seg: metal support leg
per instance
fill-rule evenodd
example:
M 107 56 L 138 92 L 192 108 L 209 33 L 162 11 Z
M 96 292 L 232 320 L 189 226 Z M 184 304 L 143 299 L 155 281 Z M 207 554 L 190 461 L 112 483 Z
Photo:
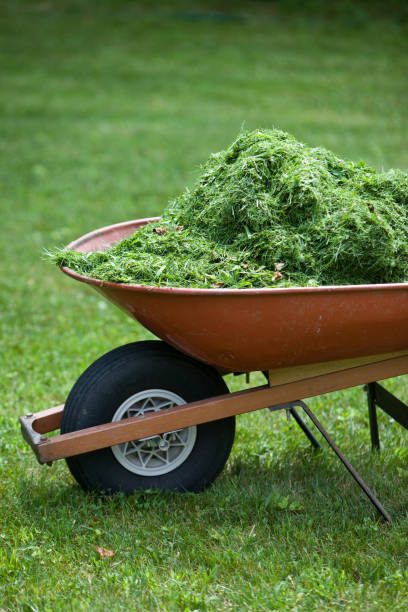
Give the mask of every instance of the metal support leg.
M 364 492 L 378 511 L 387 521 L 391 522 L 391 518 L 380 502 L 368 487 L 357 472 L 353 467 L 334 442 L 315 416 L 304 402 L 299 401 L 294 403 L 298 406 L 302 407 L 303 409 L 326 440 L 329 445 L 360 487 Z
M 294 407 L 289 408 L 289 412 L 299 426 L 305 434 L 315 449 L 322 448 L 319 442 L 303 420 L 302 419 Z
M 277 407 L 271 407 L 270 410 L 274 411 L 278 408 L 283 408 L 287 410 L 304 433 L 311 443 L 315 449 L 321 448 L 321 445 L 312 432 L 303 420 L 298 413 L 295 408 L 297 402 L 293 402 Z M 263 371 L 263 373 L 268 383 L 269 383 L 269 371 Z
M 369 383 L 366 387 L 368 403 L 368 409 L 370 429 L 371 443 L 372 450 L 380 451 L 380 444 L 378 426 L 376 404 L 376 383 Z
M 312 445 L 315 449 L 321 448 L 321 445 L 312 432 L 303 420 L 298 413 L 295 408 L 296 405 L 299 405 L 299 402 L 291 402 L 291 403 L 279 405 L 279 406 L 270 407 L 269 410 L 272 412 L 283 409 L 287 411 L 291 415 L 310 441 Z

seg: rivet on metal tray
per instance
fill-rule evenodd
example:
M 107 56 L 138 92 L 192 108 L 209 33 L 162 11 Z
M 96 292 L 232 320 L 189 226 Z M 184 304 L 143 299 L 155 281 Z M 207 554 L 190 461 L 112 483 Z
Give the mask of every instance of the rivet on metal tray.
M 33 413 L 28 413 L 27 415 L 26 413 L 26 418 L 30 418 L 33 417 Z
M 48 440 L 47 436 L 41 435 L 40 437 L 40 441 L 43 442 Z

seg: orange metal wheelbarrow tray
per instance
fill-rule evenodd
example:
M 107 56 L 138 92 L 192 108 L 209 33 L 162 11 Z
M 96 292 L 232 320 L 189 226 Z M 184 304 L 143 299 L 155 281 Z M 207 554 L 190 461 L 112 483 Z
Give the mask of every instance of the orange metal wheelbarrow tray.
M 198 492 L 210 484 L 223 468 L 230 452 L 234 436 L 236 415 L 261 409 L 284 410 L 291 414 L 315 447 L 320 445 L 296 409 L 300 408 L 307 414 L 383 517 L 390 520 L 387 512 L 335 444 L 303 399 L 363 384 L 367 390 L 372 448 L 380 449 L 376 412 L 378 406 L 408 430 L 408 407 L 376 382 L 408 373 L 408 284 L 396 284 L 264 289 L 201 289 L 154 287 L 106 282 L 82 276 L 66 268 L 61 268 L 66 274 L 93 287 L 162 340 L 133 343 L 114 349 L 93 363 L 76 382 L 65 404 L 20 418 L 22 433 L 42 464 L 65 458 L 73 475 L 83 488 L 109 492 L 156 488 Z M 105 249 L 157 217 L 121 223 L 94 231 L 71 243 L 68 247 L 83 252 Z M 254 372 L 263 371 L 267 384 L 230 394 L 222 375 Z M 49 438 L 44 434 L 61 429 L 60 434 Z

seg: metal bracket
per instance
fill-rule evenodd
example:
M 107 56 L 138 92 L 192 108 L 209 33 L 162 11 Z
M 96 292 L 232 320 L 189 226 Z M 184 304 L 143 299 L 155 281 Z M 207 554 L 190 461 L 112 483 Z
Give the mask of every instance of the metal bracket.
M 321 448 L 321 445 L 312 432 L 303 420 L 298 413 L 295 408 L 297 406 L 303 407 L 303 402 L 294 401 L 277 407 L 272 407 L 268 409 L 272 412 L 278 409 L 285 409 L 288 420 L 293 417 L 295 421 L 302 430 L 309 440 L 315 449 Z

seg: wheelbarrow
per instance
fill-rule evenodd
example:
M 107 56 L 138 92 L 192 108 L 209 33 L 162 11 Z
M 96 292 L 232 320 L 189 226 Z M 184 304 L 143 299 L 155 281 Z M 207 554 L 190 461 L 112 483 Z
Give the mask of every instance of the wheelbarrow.
M 64 405 L 21 417 L 22 433 L 42 464 L 65 458 L 72 474 L 83 488 L 106 492 L 122 491 L 127 494 L 139 489 L 165 489 L 200 492 L 213 481 L 225 465 L 233 443 L 236 415 L 266 408 L 272 411 L 285 410 L 292 415 L 314 446 L 320 445 L 299 413 L 299 408 L 306 413 L 383 517 L 390 521 L 389 515 L 304 402 L 307 398 L 359 385 L 367 385 L 372 448 L 380 448 L 376 412 L 378 406 L 408 430 L 408 407 L 376 382 L 408 373 L 408 284 L 396 284 L 259 289 L 199 289 L 155 287 L 105 282 L 83 276 L 63 266 L 65 274 L 91 286 L 162 340 L 128 344 L 112 350 L 93 363 L 77 380 Z M 68 248 L 83 252 L 105 249 L 158 217 L 121 223 L 94 231 L 71 243 Z M 266 384 L 230 394 L 222 376 L 229 373 L 242 374 L 256 371 L 264 372 Z M 58 429 L 61 434 L 50 437 L 44 435 Z

